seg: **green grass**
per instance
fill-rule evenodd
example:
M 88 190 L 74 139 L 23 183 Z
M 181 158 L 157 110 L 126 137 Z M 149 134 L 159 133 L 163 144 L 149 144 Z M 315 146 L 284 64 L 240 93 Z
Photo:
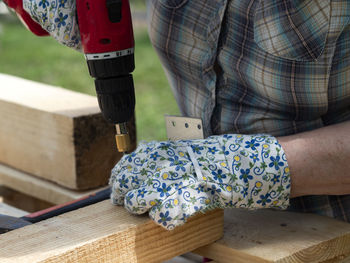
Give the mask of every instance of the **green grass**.
M 142 11 L 146 10 L 146 1 L 144 0 L 130 0 L 130 5 L 133 10 L 142 10 Z
M 91 95 L 95 95 L 95 91 L 93 81 L 88 72 L 85 60 L 82 54 L 61 45 L 49 37 L 36 37 L 15 20 L 0 18 L 0 72 L 9 74 L 45 83 L 62 87 Z M 135 87 L 136 91 L 136 120 L 138 140 L 166 140 L 164 118 L 164 114 L 178 114 L 178 110 L 174 99 L 162 68 L 158 59 L 149 41 L 146 29 L 135 29 L 136 55 L 135 59 L 136 67 L 134 74 Z

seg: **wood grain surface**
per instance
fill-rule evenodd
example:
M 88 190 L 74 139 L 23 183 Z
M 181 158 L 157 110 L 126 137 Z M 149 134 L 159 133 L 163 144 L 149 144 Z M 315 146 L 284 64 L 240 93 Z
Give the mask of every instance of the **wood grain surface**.
M 350 256 L 350 224 L 326 217 L 310 214 L 305 214 L 281 211 L 265 210 L 250 211 L 235 209 L 226 209 L 225 215 L 224 237 L 211 245 L 205 246 L 193 252 L 214 259 L 219 263 L 226 263 L 233 262 L 237 263 L 250 262 L 254 263 L 279 262 L 307 263 L 318 262 L 348 262 L 347 256 Z
M 57 262 L 61 263 L 68 262 L 72 263 L 81 262 L 131 263 L 136 262 L 148 263 L 161 262 L 190 251 L 206 244 L 210 244 L 222 236 L 223 224 L 223 210 L 218 210 L 199 215 L 191 219 L 184 226 L 168 231 L 157 225 L 146 216 L 132 216 L 122 207 L 114 206 L 107 200 L 102 202 L 43 221 L 36 224 L 9 232 L 0 236 L 0 263 L 16 263 Z

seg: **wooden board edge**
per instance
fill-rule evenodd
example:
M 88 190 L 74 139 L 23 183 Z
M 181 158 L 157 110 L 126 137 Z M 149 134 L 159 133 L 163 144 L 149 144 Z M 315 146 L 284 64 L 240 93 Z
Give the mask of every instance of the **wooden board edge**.
M 107 186 L 91 190 L 85 191 L 76 191 L 65 188 L 59 185 L 43 179 L 34 176 L 2 164 L 0 164 L 0 184 L 12 189 L 16 190 L 30 196 L 55 204 L 59 204 L 74 200 L 93 193 L 106 188 Z
M 203 245 L 211 243 L 223 236 L 223 210 L 216 210 L 198 215 L 192 218 L 184 225 L 169 231 L 157 225 L 146 216 L 133 216 L 126 212 L 124 208 L 112 206 L 107 200 L 97 204 L 74 211 L 4 234 L 0 236 L 0 262 L 26 262 L 30 263 L 43 262 L 49 263 L 62 262 L 76 263 L 81 262 L 101 262 L 112 263 L 116 262 L 125 263 L 140 262 L 157 263 L 191 251 Z M 81 235 L 76 236 L 79 231 Z
M 298 262 L 302 262 L 306 263 L 313 262 L 331 263 L 340 262 L 345 262 L 342 260 L 350 260 L 350 246 L 342 246 L 341 243 L 350 243 L 350 233 L 346 233 L 345 235 L 328 240 L 299 251 L 287 257 L 272 261 L 261 258 L 258 255 L 254 256 L 232 248 L 225 246 L 224 242 L 219 241 L 194 250 L 193 253 L 216 260 L 221 263 L 230 263 L 234 261 L 236 263 L 244 263 L 248 262 L 253 263 L 275 263 Z M 314 258 L 317 253 L 318 257 Z
M 193 251 L 192 252 L 202 256 L 205 257 L 212 259 L 218 262 L 219 263 L 233 263 L 231 262 L 240 263 L 272 263 L 272 261 L 269 261 L 261 258 L 257 256 L 253 256 L 248 254 L 228 247 L 223 244 L 216 242 L 212 243 L 214 244 L 207 245 L 199 248 Z
M 81 116 L 73 118 L 73 129 L 74 151 L 76 165 L 75 172 L 76 176 L 75 189 L 84 190 L 100 187 L 107 184 L 111 171 L 115 165 L 121 158 L 124 154 L 117 151 L 115 139 L 115 127 L 104 119 L 101 113 L 92 115 Z M 136 125 L 133 123 L 129 125 Z
M 130 256 L 122 255 L 118 255 L 117 249 L 104 247 L 105 243 L 116 243 L 123 238 L 119 235 L 112 234 L 100 240 L 98 240 L 77 248 L 73 251 L 68 251 L 65 253 L 43 261 L 41 263 L 57 263 L 66 262 L 63 258 L 69 258 L 69 262 L 81 262 L 80 260 L 88 262 L 125 263 L 130 263 L 134 262 L 141 263 L 160 263 L 164 261 L 191 251 L 206 243 L 211 243 L 221 238 L 223 234 L 219 229 L 223 229 L 223 224 L 218 223 L 221 215 L 220 211 L 213 211 L 206 214 L 207 215 L 200 214 L 191 219 L 184 225 L 172 231 L 165 230 L 150 220 L 146 223 L 129 230 L 135 234 L 135 250 L 131 256 L 135 260 L 130 260 Z M 146 251 L 141 247 L 148 246 L 153 242 L 156 237 L 157 241 Z M 89 256 L 82 260 L 80 255 L 87 255 L 86 247 L 89 246 Z M 106 249 L 110 254 L 106 255 Z M 161 240 L 167 240 L 166 243 Z M 193 228 L 197 229 L 194 232 Z M 201 230 L 197 227 L 200 226 Z M 171 249 L 171 247 L 176 249 Z
M 302 262 L 341 262 L 350 256 L 350 246 L 345 246 L 342 244 L 346 243 L 350 244 L 350 233 L 347 233 L 342 236 L 337 237 L 320 243 L 318 244 L 302 250 L 288 257 L 274 261 L 277 263 L 288 262 L 293 262 L 297 261 Z M 317 257 L 314 256 L 317 255 Z
M 9 102 L 9 103 L 23 106 L 43 112 L 49 112 L 58 115 L 65 116 L 69 118 L 72 118 L 76 116 L 99 113 L 100 111 L 96 97 L 91 95 L 58 86 L 47 84 L 17 76 L 1 73 L 0 74 L 0 80 L 4 86 L 8 85 L 11 86 L 10 92 L 2 94 L 0 100 Z M 58 108 L 51 110 L 43 106 L 43 103 L 37 103 L 37 101 L 44 100 L 48 95 L 52 97 L 59 97 L 60 101 L 64 103 L 64 107 Z M 78 100 L 80 107 L 76 107 Z M 35 103 L 29 103 L 34 99 Z M 48 92 L 43 93 L 43 90 Z M 72 108 L 73 105 L 75 108 Z M 57 105 L 49 105 L 53 106 Z

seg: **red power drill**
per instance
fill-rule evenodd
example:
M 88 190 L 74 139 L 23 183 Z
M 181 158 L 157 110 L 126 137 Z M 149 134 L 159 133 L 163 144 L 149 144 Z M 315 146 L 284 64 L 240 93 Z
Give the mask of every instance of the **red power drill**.
M 135 68 L 134 59 L 134 40 L 130 8 L 128 0 L 76 0 L 76 5 L 78 21 L 82 44 L 90 74 L 95 80 L 95 86 L 99 105 L 103 115 L 107 121 L 116 125 L 116 140 L 118 151 L 123 152 L 130 150 L 130 139 L 128 133 L 126 124 L 132 117 L 134 113 L 135 103 L 135 98 L 133 78 L 131 74 Z M 30 31 L 39 36 L 49 35 L 39 24 L 35 22 L 23 8 L 22 0 L 4 0 L 9 7 L 15 10 L 17 14 Z

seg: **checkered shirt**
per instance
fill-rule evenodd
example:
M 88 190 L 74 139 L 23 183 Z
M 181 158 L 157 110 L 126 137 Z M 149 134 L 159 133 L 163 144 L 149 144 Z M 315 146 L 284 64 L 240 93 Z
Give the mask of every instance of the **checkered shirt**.
M 179 106 L 184 116 L 202 117 L 206 135 L 215 134 L 238 133 L 248 134 L 265 133 L 277 136 L 284 136 L 302 132 L 345 121 L 350 119 L 350 1 L 345 0 L 172 0 L 148 0 L 149 31 L 152 42 L 162 62 Z M 308 196 L 292 199 L 290 209 L 299 211 L 312 212 L 350 221 L 350 195 L 343 196 Z

